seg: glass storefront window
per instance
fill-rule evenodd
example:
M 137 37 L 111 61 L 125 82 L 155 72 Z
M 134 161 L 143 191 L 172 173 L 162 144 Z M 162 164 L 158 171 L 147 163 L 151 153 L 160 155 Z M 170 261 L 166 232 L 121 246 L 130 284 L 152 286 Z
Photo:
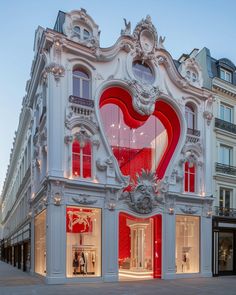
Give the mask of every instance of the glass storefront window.
M 191 216 L 177 215 L 176 218 L 176 273 L 195 273 L 199 272 L 199 247 L 200 241 L 199 226 L 199 217 Z
M 162 223 L 160 214 L 149 218 L 140 218 L 124 213 L 120 213 L 119 216 L 119 275 L 121 279 L 129 277 L 130 278 L 161 278 L 161 240 L 161 231 Z
M 112 149 L 113 153 L 117 160 L 123 175 L 129 175 L 132 180 L 136 180 L 137 173 L 139 174 L 144 169 L 150 171 L 155 172 L 160 162 L 168 144 L 168 136 L 165 128 L 159 119 L 154 116 L 150 116 L 148 120 L 144 123 L 140 123 L 136 128 L 131 128 L 125 118 L 120 107 L 114 104 L 107 104 L 102 107 L 100 111 L 107 137 Z
M 46 276 L 46 209 L 39 214 L 35 217 L 34 225 L 35 243 L 35 272 L 42 275 Z
M 233 254 L 233 244 L 234 234 L 231 232 L 219 232 L 219 271 L 223 272 L 226 271 L 233 271 L 233 263 L 234 259 Z
M 74 207 L 67 207 L 66 212 L 66 220 L 67 242 L 67 277 L 101 276 L 101 209 L 96 208 Z

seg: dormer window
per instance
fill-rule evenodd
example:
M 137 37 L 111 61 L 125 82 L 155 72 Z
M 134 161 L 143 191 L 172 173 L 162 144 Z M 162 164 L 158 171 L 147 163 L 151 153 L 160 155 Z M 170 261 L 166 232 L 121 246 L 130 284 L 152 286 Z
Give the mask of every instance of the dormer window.
M 186 79 L 191 82 L 196 82 L 198 78 L 197 74 L 195 72 L 188 70 L 186 72 Z
M 228 82 L 232 83 L 232 73 L 229 71 L 223 68 L 220 68 L 220 78 Z
M 86 40 L 90 39 L 90 35 L 91 35 L 89 31 L 86 29 L 82 27 L 76 26 L 74 26 L 73 31 L 74 31 L 74 35 L 78 37 L 81 40 Z

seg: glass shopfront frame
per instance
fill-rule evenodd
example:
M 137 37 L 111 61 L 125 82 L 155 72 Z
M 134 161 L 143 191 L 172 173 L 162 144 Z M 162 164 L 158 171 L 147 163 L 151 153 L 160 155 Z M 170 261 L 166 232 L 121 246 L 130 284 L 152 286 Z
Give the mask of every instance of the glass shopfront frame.
M 102 216 L 100 208 L 83 207 L 71 206 L 67 206 L 66 211 L 66 275 L 68 278 L 83 277 L 100 277 L 101 275 L 102 252 L 101 245 L 101 230 Z
M 200 221 L 200 217 L 196 216 L 182 215 L 176 215 L 176 256 L 176 274 L 196 273 L 200 273 L 200 225 L 201 227 Z
M 35 216 L 34 225 L 34 250 L 35 268 L 35 272 L 41 275 L 46 276 L 46 210 L 43 210 L 42 212 Z

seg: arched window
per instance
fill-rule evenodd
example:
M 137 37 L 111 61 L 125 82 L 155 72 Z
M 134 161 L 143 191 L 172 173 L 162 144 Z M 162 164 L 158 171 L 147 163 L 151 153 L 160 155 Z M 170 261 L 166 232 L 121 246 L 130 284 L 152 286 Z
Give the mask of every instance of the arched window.
M 85 98 L 89 98 L 90 96 L 90 77 L 83 69 L 77 68 L 73 70 L 73 95 L 78 97 Z
M 134 61 L 133 66 L 133 72 L 135 77 L 140 81 L 144 83 L 152 84 L 154 81 L 154 75 L 152 69 L 147 64 L 140 61 Z
M 194 109 L 192 106 L 187 104 L 185 107 L 185 116 L 187 124 L 187 128 L 190 129 L 195 130 L 196 128 L 196 117 Z
M 184 166 L 185 171 L 184 180 L 184 188 L 185 192 L 189 192 L 194 193 L 195 191 L 195 181 L 196 171 L 195 164 L 187 161 L 186 163 L 185 161 L 185 168 Z
M 84 142 L 86 143 L 80 144 L 80 143 L 76 138 L 73 142 L 72 147 L 72 172 L 73 176 L 85 178 L 91 178 L 92 176 L 92 161 L 91 142 L 89 141 Z

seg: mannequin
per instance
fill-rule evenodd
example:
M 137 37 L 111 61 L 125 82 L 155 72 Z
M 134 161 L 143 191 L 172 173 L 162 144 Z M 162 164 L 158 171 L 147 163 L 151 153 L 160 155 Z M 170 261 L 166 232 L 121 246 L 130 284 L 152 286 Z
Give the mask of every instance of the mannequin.
M 83 274 L 85 274 L 85 270 L 84 272 L 85 268 L 85 257 L 83 252 L 82 251 L 79 261 L 80 269 L 80 273 Z
M 73 266 L 74 270 L 73 274 L 76 275 L 78 271 L 79 264 L 78 253 L 76 252 L 74 253 Z

